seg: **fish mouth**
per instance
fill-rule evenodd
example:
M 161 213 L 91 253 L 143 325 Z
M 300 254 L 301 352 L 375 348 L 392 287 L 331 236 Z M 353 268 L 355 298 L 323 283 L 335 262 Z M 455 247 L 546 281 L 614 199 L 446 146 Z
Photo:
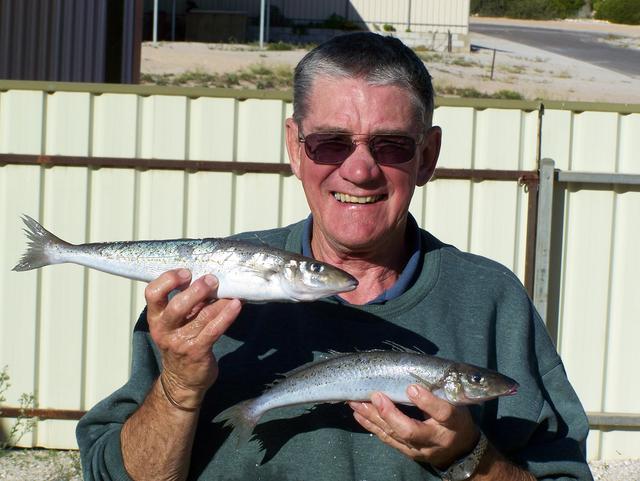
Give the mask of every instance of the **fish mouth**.
M 356 289 L 359 284 L 359 281 L 354 277 L 353 277 L 347 281 L 344 285 L 341 292 L 347 292 Z
M 511 396 L 516 394 L 520 385 L 516 384 L 509 388 L 509 390 L 504 394 L 507 396 Z
M 385 195 L 377 194 L 379 195 L 358 196 L 340 192 L 332 192 L 333 197 L 339 202 L 343 203 L 364 204 L 371 204 L 379 201 L 385 198 Z

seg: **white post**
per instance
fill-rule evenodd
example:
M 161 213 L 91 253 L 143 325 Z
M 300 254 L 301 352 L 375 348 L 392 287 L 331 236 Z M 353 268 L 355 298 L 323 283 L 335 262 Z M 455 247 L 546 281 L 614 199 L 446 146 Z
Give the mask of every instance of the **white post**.
M 158 0 L 154 0 L 153 17 L 153 30 L 152 41 L 154 46 L 158 45 L 157 44 L 157 35 L 158 13 Z
M 264 40 L 265 18 L 265 0 L 261 0 L 260 13 L 260 26 L 259 41 L 259 45 L 260 49 L 263 49 L 264 44 Z

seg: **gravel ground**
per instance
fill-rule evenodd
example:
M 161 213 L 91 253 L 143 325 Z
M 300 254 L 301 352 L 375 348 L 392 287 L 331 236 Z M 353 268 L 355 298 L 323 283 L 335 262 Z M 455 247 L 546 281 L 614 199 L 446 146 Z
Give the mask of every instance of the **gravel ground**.
M 13 449 L 15 450 L 0 451 L 0 481 L 82 481 L 79 459 L 77 451 L 66 451 L 35 449 Z M 595 481 L 640 481 L 640 459 L 633 460 L 595 461 L 590 464 Z

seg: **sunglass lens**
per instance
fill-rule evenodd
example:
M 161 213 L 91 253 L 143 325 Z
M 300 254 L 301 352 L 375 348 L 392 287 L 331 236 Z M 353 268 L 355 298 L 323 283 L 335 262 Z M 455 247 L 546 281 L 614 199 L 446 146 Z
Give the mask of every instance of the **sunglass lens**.
M 305 139 L 305 150 L 308 157 L 317 163 L 326 164 L 338 164 L 344 161 L 353 151 L 355 147 L 348 136 L 331 134 L 320 134 L 310 134 Z
M 372 137 L 370 144 L 370 148 L 374 157 L 379 164 L 388 165 L 403 163 L 407 162 L 413 158 L 416 146 L 414 139 L 404 136 L 381 135 Z

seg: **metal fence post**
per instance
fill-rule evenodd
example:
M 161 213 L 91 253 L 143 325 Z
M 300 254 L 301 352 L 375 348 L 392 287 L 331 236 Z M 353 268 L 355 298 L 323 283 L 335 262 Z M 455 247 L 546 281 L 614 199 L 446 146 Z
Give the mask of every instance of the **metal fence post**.
M 534 272 L 534 278 L 533 301 L 536 308 L 543 319 L 547 324 L 548 314 L 549 282 L 550 274 L 550 259 L 552 232 L 553 202 L 555 163 L 552 159 L 546 158 L 541 161 L 539 177 L 538 208 Z

